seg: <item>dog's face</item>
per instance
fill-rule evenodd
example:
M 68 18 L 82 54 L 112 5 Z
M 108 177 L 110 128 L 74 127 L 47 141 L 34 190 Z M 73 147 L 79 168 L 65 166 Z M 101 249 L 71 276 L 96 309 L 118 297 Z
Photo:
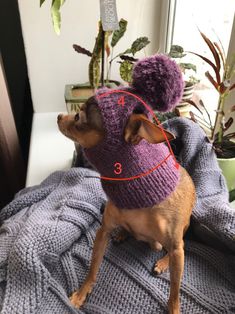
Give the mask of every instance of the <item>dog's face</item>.
M 65 136 L 69 138 L 75 142 L 79 143 L 82 147 L 87 148 L 93 147 L 103 140 L 105 132 L 104 131 L 102 118 L 101 114 L 94 97 L 90 97 L 86 103 L 81 106 L 80 112 L 74 115 L 64 115 L 60 114 L 57 120 L 58 126 L 60 130 Z
M 98 144 L 104 140 L 105 134 L 104 124 L 100 110 L 94 96 L 92 97 L 81 107 L 80 113 L 73 115 L 64 115 L 60 114 L 58 117 L 58 125 L 60 130 L 65 136 L 78 143 L 85 148 L 90 148 Z M 153 123 L 142 113 L 132 113 L 129 118 L 126 127 L 125 127 L 123 136 L 126 142 L 136 145 L 143 139 L 147 140 L 150 143 L 157 144 L 166 141 L 166 139 L 171 140 L 175 138 L 173 134 L 165 130 Z

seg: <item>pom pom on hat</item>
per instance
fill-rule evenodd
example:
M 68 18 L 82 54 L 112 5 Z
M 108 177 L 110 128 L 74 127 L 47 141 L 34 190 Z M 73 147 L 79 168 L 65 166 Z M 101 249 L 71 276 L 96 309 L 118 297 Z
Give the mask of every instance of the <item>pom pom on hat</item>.
M 164 112 L 172 110 L 179 102 L 182 96 L 184 84 L 181 71 L 178 65 L 171 59 L 165 55 L 160 54 L 142 59 L 136 63 L 133 72 L 133 80 L 132 85 L 141 95 L 150 106 L 155 110 Z

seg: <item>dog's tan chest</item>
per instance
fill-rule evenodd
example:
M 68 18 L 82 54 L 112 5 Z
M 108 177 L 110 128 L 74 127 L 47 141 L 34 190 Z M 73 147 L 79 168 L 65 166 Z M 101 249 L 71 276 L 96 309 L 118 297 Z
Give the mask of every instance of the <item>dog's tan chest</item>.
M 111 208 L 114 221 L 116 226 L 121 226 L 130 233 L 138 240 L 147 242 L 151 244 L 157 242 L 163 243 L 169 228 L 171 224 L 169 220 L 164 218 L 162 213 L 162 209 L 156 206 L 149 208 L 141 209 L 123 210 L 119 210 L 115 206 Z
M 191 179 L 185 170 L 181 167 L 181 176 L 176 190 L 165 200 L 159 204 L 149 208 L 129 209 L 119 209 L 109 200 L 110 205 L 105 213 L 104 217 L 107 222 L 113 226 L 121 226 L 133 235 L 136 239 L 150 243 L 151 245 L 156 242 L 161 243 L 165 248 L 171 245 L 172 240 L 178 237 L 182 239 L 184 230 L 188 226 L 192 208 L 194 201 L 194 192 L 193 194 L 194 187 Z

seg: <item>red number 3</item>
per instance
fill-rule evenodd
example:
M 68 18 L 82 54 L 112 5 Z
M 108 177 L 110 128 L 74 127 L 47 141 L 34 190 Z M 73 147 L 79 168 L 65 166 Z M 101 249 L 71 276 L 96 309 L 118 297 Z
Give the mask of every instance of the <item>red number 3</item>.
M 117 161 L 114 165 L 115 168 L 114 173 L 117 174 L 121 174 L 122 172 L 122 164 L 118 162 Z

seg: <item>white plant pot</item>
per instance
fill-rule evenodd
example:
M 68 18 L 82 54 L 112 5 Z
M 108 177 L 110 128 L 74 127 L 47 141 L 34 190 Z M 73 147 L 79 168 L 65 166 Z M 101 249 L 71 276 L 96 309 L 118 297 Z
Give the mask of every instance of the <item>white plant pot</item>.
M 226 180 L 229 192 L 230 191 L 234 189 L 235 189 L 235 157 L 233 158 L 217 158 L 219 165 Z

